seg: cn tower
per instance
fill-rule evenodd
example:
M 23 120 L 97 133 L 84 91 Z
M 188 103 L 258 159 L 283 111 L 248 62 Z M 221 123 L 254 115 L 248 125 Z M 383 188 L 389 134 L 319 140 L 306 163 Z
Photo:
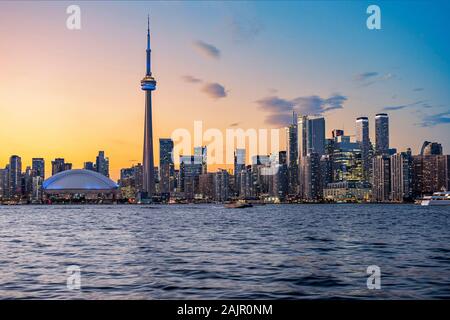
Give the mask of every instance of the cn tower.
M 147 40 L 146 59 L 146 75 L 141 81 L 141 89 L 145 91 L 145 112 L 144 135 L 143 158 L 143 191 L 147 193 L 148 197 L 151 197 L 155 192 L 154 162 L 153 151 L 152 113 L 152 91 L 156 89 L 156 80 L 153 78 L 151 70 L 151 55 L 150 40 L 149 17 L 148 18 Z

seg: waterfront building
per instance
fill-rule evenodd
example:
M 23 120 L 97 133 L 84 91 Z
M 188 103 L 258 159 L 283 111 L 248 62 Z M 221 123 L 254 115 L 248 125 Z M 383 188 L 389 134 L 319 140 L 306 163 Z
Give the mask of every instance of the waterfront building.
M 138 192 L 142 192 L 142 186 L 143 168 L 140 163 L 129 168 L 124 168 L 120 170 L 120 174 L 119 185 L 121 194 L 123 198 L 130 199 L 135 199 Z
M 391 186 L 391 178 L 390 157 L 384 154 L 375 156 L 372 161 L 372 170 L 373 174 L 372 181 L 372 202 L 386 202 L 390 200 Z
M 172 139 L 159 139 L 160 155 L 159 165 L 160 173 L 160 179 L 159 188 L 161 193 L 168 193 L 173 192 L 174 188 L 174 169 L 173 152 L 174 144 Z
M 247 165 L 245 169 L 240 172 L 240 187 L 239 198 L 244 199 L 248 199 L 255 198 L 256 196 L 256 185 L 252 171 L 252 165 Z
M 391 200 L 397 202 L 411 201 L 413 196 L 412 171 L 412 159 L 411 150 L 409 149 L 407 150 L 409 151 L 395 154 L 390 157 L 391 177 L 391 193 L 392 191 Z
M 194 147 L 194 153 L 195 161 L 199 161 L 201 163 L 202 169 L 202 173 L 206 173 L 207 171 L 207 147 L 205 146 L 201 146 L 197 147 Z
M 369 135 L 369 121 L 367 117 L 358 117 L 356 120 L 356 141 L 359 145 L 359 149 L 361 150 L 362 170 L 363 178 L 367 183 L 370 179 L 370 169 L 371 165 L 370 158 L 370 147 L 371 145 Z
M 105 152 L 103 151 L 99 151 L 98 155 L 96 158 L 96 164 L 95 168 L 97 172 L 107 177 L 109 177 L 109 159 L 105 157 Z
M 364 181 L 363 170 L 363 164 L 362 153 L 360 148 L 361 144 L 357 142 L 351 142 L 350 136 L 344 135 L 344 133 L 341 129 L 341 134 L 335 136 L 333 143 L 332 154 L 330 161 L 332 162 L 332 182 L 353 181 Z
M 43 193 L 42 186 L 44 179 L 42 176 L 33 176 L 32 179 L 32 191 L 31 198 L 33 203 L 39 203 L 42 201 L 43 197 Z
M 239 196 L 240 192 L 240 186 L 241 182 L 240 180 L 241 174 L 240 176 L 241 171 L 245 170 L 246 162 L 246 150 L 244 149 L 239 149 L 239 148 L 234 151 L 234 192 L 235 196 Z
M 229 200 L 229 174 L 226 170 L 222 169 L 219 169 L 214 175 L 215 200 L 216 201 L 223 202 Z
M 289 193 L 289 181 L 288 160 L 287 151 L 281 151 L 278 153 L 278 157 L 274 157 L 273 162 L 271 166 L 273 173 L 272 178 L 269 185 L 269 192 L 270 196 L 274 197 L 278 201 L 282 201 L 286 198 Z
M 380 113 L 375 116 L 375 148 L 376 146 L 375 153 L 379 155 L 389 154 L 389 116 L 385 113 Z
M 320 188 L 320 160 L 321 156 L 325 154 L 325 119 L 321 116 L 307 116 L 303 115 L 298 117 L 297 126 L 298 151 L 299 155 L 298 160 L 299 165 L 298 182 L 299 180 L 298 189 L 299 196 L 307 200 L 318 200 L 322 195 L 322 191 L 315 189 Z M 308 181 L 313 181 L 317 185 L 310 186 Z M 308 168 L 312 168 L 313 172 L 304 172 Z M 302 161 L 303 158 L 307 159 L 306 161 Z
M 45 177 L 45 160 L 42 158 L 32 158 L 32 166 L 33 176 L 37 177 L 41 177 L 44 181 Z
M 450 155 L 414 155 L 412 158 L 413 178 L 412 176 L 413 186 L 413 197 L 418 198 L 427 195 L 431 195 L 435 192 L 443 190 L 450 190 Z
M 70 163 L 65 163 L 65 159 L 63 158 L 57 158 L 52 161 L 52 175 L 62 172 L 66 170 L 70 170 L 72 168 L 72 164 Z
M 9 198 L 8 182 L 9 180 L 9 171 L 7 166 L 6 168 L 2 169 L 0 169 L 0 200 L 2 200 L 8 198 Z
M 210 201 L 214 199 L 216 195 L 215 184 L 214 185 L 215 181 L 214 182 L 215 177 L 215 173 L 204 173 L 199 176 L 199 192 L 204 200 Z
M 8 194 L 10 198 L 16 197 L 20 197 L 22 193 L 22 162 L 20 157 L 16 155 L 10 157 L 8 169 Z
M 203 173 L 202 156 L 184 155 L 180 155 L 180 184 L 181 186 L 180 191 L 184 193 L 186 200 L 194 200 L 195 195 L 199 193 L 199 176 Z
M 118 185 L 107 177 L 97 172 L 81 169 L 77 170 L 67 170 L 54 175 L 48 179 L 44 181 L 42 187 L 45 200 L 53 202 L 87 202 L 110 201 L 115 201 L 118 191 Z
M 333 160 L 332 155 L 328 154 L 324 154 L 320 159 L 320 164 L 321 184 L 324 188 L 325 187 L 334 181 L 333 177 Z
M 437 184 L 438 191 L 447 190 L 445 191 L 450 191 L 450 155 L 439 155 L 437 156 L 438 178 L 438 186 Z
M 336 202 L 364 202 L 369 200 L 371 195 L 371 188 L 369 183 L 360 181 L 344 181 L 340 182 L 336 182 L 327 184 L 323 191 L 325 200 Z
M 269 155 L 256 155 L 252 157 L 252 174 L 253 186 L 252 191 L 256 197 L 265 196 L 269 194 L 269 189 L 270 181 L 272 180 L 272 176 L 271 159 Z
M 21 176 L 21 195 L 25 197 L 25 198 L 29 200 L 32 194 L 32 188 L 33 172 L 30 166 L 27 166 L 24 173 Z
M 295 120 L 295 113 L 293 113 L 293 123 L 285 128 L 286 132 L 286 142 L 287 150 L 286 154 L 287 158 L 288 174 L 288 192 L 290 195 L 294 195 L 298 193 L 298 163 L 299 159 L 298 152 L 298 133 L 297 124 Z
M 299 116 L 297 124 L 297 132 L 299 160 L 310 153 L 316 153 L 320 156 L 325 153 L 325 119 L 321 116 Z
M 303 200 L 312 201 L 318 201 L 322 199 L 323 195 L 323 189 L 321 175 L 321 171 L 320 160 L 321 156 L 317 153 L 311 153 L 306 156 L 302 158 L 300 165 L 301 165 L 300 176 L 300 195 Z

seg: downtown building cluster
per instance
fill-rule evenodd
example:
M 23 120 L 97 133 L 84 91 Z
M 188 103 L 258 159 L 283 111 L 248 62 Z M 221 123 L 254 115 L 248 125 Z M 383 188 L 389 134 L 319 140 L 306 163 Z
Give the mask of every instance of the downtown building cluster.
M 373 144 L 370 138 L 369 120 L 366 116 L 357 118 L 355 124 L 356 133 L 353 138 L 340 129 L 332 130 L 331 138 L 326 138 L 325 118 L 318 116 L 294 116 L 292 124 L 285 128 L 287 149 L 271 155 L 256 155 L 251 158 L 251 163 L 246 164 L 246 149 L 234 149 L 234 169 L 219 169 L 215 172 L 208 172 L 207 147 L 203 146 L 195 147 L 193 155 L 180 155 L 179 168 L 175 169 L 173 158 L 174 142 L 170 139 L 159 139 L 160 152 L 159 167 L 154 168 L 155 198 L 163 202 L 221 202 L 237 200 L 250 200 L 276 203 L 281 202 L 297 203 L 302 202 L 410 202 L 437 191 L 450 189 L 450 156 L 443 154 L 442 146 L 438 143 L 425 141 L 418 155 L 413 155 L 410 148 L 402 152 L 390 147 L 389 140 L 389 118 L 387 114 L 381 113 L 375 116 L 375 140 Z M 124 197 L 132 198 L 142 187 L 142 166 L 138 165 L 131 168 L 122 169 L 119 183 Z
M 32 164 L 23 170 L 22 159 L 19 155 L 11 156 L 7 165 L 2 169 L 0 169 L 0 203 L 41 203 L 43 199 L 43 183 L 46 178 L 45 162 L 45 158 L 32 158 Z M 109 178 L 109 159 L 105 157 L 104 151 L 99 151 L 98 155 L 95 162 L 88 161 L 84 163 L 83 169 L 97 172 Z M 72 163 L 66 162 L 64 158 L 57 158 L 51 161 L 51 177 L 59 173 L 72 170 Z

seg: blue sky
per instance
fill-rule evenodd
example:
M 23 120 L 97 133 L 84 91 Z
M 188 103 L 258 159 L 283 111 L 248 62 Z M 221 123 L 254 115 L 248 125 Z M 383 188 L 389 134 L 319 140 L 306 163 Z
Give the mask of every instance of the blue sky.
M 112 159 L 112 170 L 126 166 L 125 162 L 141 158 L 143 106 L 143 94 L 139 89 L 139 81 L 145 71 L 146 18 L 149 11 L 151 16 L 153 71 L 158 83 L 154 96 L 154 115 L 155 139 L 168 136 L 177 128 L 191 129 L 194 120 L 204 120 L 204 126 L 223 130 L 231 125 L 246 128 L 281 128 L 293 109 L 301 113 L 320 112 L 327 118 L 327 136 L 334 129 L 344 129 L 350 135 L 354 134 L 355 118 L 366 114 L 370 119 L 370 130 L 373 138 L 374 115 L 384 110 L 390 114 L 391 146 L 403 150 L 410 146 L 416 153 L 424 140 L 441 142 L 447 154 L 450 149 L 450 50 L 448 13 L 450 9 L 450 1 L 233 1 L 133 2 L 81 1 L 82 30 L 70 32 L 65 26 L 67 16 L 65 9 L 73 2 L 0 2 L 0 58 L 2 70 L 0 74 L 0 109 L 11 120 L 0 128 L 1 144 L 7 146 L 0 154 L 3 163 L 14 152 L 30 158 L 45 148 L 28 139 L 38 133 L 39 139 L 51 146 L 42 153 L 49 157 L 64 155 L 76 163 L 104 148 Z M 381 30 L 369 30 L 366 26 L 367 8 L 371 3 L 381 7 Z M 95 115 L 87 118 L 84 130 L 80 132 L 78 118 L 87 114 Z M 24 123 L 22 134 L 14 134 L 17 123 Z M 27 95 L 23 94 L 23 83 L 28 83 Z

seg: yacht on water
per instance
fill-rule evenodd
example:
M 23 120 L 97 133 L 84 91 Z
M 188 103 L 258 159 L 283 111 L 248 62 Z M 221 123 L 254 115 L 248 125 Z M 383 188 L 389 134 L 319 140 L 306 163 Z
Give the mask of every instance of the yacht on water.
M 450 205 L 450 191 L 439 191 L 441 192 L 436 192 L 431 196 L 424 196 L 420 203 L 423 206 L 437 206 Z

